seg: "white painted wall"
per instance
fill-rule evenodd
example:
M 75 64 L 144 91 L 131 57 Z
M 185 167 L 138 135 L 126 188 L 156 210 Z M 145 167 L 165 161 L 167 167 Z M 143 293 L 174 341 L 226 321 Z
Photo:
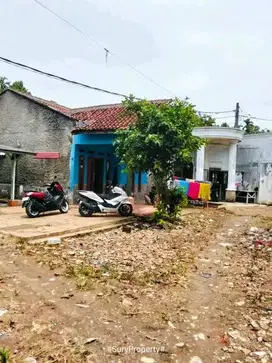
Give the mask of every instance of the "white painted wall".
M 258 199 L 259 203 L 266 204 L 264 203 L 272 202 L 272 163 L 264 163 L 266 164 L 261 164 L 260 169 L 260 183 Z
M 251 190 L 257 187 L 259 188 L 258 199 L 258 203 L 265 203 L 272 202 L 272 133 L 264 133 L 266 134 L 244 135 L 243 141 L 238 145 L 237 158 L 237 171 L 243 172 L 243 180 L 248 189 Z
M 208 144 L 205 149 L 205 167 L 203 167 L 207 170 L 211 168 L 219 168 L 224 171 L 228 171 L 229 161 L 229 145 L 221 144 Z

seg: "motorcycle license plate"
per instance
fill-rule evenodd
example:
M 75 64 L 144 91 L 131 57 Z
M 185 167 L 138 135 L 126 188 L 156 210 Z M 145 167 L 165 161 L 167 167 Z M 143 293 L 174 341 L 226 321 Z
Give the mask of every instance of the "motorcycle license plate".
M 30 199 L 28 198 L 30 197 L 24 197 L 23 199 L 22 197 L 22 202 L 24 202 Z

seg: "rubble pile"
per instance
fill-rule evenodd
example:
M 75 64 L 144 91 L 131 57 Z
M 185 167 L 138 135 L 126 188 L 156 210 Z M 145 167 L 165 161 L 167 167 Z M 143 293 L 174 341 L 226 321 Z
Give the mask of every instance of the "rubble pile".
M 71 275 L 78 275 L 82 273 L 92 278 L 97 278 L 101 281 L 110 279 L 126 280 L 143 286 L 152 283 L 175 284 L 184 281 L 184 277 L 188 269 L 194 263 L 194 256 L 207 245 L 211 237 L 212 226 L 219 227 L 224 214 L 212 211 L 197 216 L 188 214 L 183 220 L 171 230 L 162 230 L 154 228 L 148 224 L 138 223 L 101 234 L 93 234 L 83 237 L 66 239 L 60 245 L 52 247 L 46 244 L 34 246 L 25 246 L 25 253 L 34 257 L 40 265 L 48 264 L 52 270 L 62 268 L 62 272 Z
M 227 355 L 223 358 L 227 358 L 236 363 L 255 363 L 259 362 L 264 363 L 268 363 L 272 361 L 272 257 L 272 229 L 268 230 L 263 228 L 251 227 L 244 235 L 238 238 L 228 252 L 232 257 L 232 263 L 231 268 L 232 274 L 228 276 L 227 282 L 236 288 L 234 289 L 243 293 L 243 298 L 233 302 L 233 317 L 232 328 L 224 334 L 229 338 L 229 344 L 222 349 Z M 242 353 L 242 358 L 231 360 L 238 352 Z M 240 307 L 240 313 L 235 309 Z

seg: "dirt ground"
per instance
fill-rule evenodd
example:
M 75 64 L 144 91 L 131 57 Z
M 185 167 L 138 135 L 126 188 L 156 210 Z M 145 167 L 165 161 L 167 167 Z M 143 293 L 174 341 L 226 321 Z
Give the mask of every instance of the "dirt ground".
M 82 218 L 78 211 L 78 206 L 72 205 L 68 213 L 66 214 L 62 214 L 58 211 L 44 213 L 38 218 L 28 218 L 23 207 L 0 207 L 0 234 L 5 234 L 11 236 L 33 241 L 46 238 L 50 236 L 66 235 L 87 232 L 91 230 L 100 228 L 102 229 L 111 225 L 121 224 L 127 219 L 117 214 L 95 214 L 90 218 Z M 147 215 L 153 212 L 155 210 L 152 206 L 141 204 L 134 204 L 134 215 Z
M 8 362 L 21 363 L 28 357 L 34 357 L 28 363 L 136 363 L 173 362 L 177 363 L 250 362 L 268 363 L 272 361 L 272 208 L 247 208 L 231 212 L 221 209 L 194 209 L 192 213 L 182 217 L 182 221 L 171 230 L 151 229 L 147 223 L 137 223 L 131 228 L 127 227 L 95 235 L 65 239 L 59 246 L 29 245 L 4 236 L 0 241 L 0 346 L 10 350 L 11 356 Z

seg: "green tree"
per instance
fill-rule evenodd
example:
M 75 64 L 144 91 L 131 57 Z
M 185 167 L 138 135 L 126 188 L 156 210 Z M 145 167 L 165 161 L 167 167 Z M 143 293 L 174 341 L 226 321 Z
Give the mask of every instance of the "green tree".
M 9 80 L 5 77 L 0 77 L 0 93 L 4 92 L 5 90 L 9 88 L 10 84 L 8 81 Z
M 151 172 L 158 193 L 161 197 L 161 201 L 166 209 L 168 198 L 168 189 L 167 184 L 169 180 L 173 175 L 175 169 L 191 161 L 192 153 L 198 149 L 205 141 L 192 135 L 193 128 L 199 125 L 201 121 L 199 116 L 196 112 L 193 105 L 186 101 L 175 100 L 168 104 L 157 105 L 148 101 L 136 101 L 132 95 L 123 102 L 125 113 L 135 117 L 135 123 L 126 129 L 117 131 L 117 136 L 115 144 L 116 155 L 118 156 L 122 163 L 126 164 L 127 170 L 132 172 L 141 171 Z
M 23 81 L 14 81 L 11 85 L 10 83 L 10 88 L 17 91 L 25 93 L 28 93 L 28 91 L 26 87 L 24 86 Z
M 230 127 L 227 122 L 223 122 L 221 125 L 221 127 Z
M 259 126 L 254 124 L 252 120 L 248 119 L 247 119 L 243 121 L 245 125 L 243 126 L 243 130 L 245 133 L 246 134 L 256 134 L 261 132 Z
M 204 126 L 202 127 L 209 126 L 215 126 L 216 124 L 216 120 L 210 116 L 208 115 L 199 115 L 199 126 Z

